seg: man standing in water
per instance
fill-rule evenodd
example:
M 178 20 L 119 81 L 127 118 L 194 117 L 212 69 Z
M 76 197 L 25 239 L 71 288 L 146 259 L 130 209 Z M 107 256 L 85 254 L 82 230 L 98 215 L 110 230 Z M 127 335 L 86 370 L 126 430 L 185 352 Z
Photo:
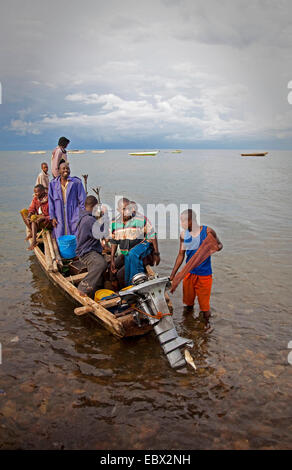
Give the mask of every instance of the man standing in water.
M 185 306 L 185 312 L 193 312 L 194 302 L 197 295 L 201 313 L 207 321 L 210 316 L 210 299 L 212 284 L 212 278 L 211 255 L 205 260 L 199 266 L 190 271 L 185 277 L 183 281 L 183 302 Z M 171 282 L 184 260 L 185 254 L 187 255 L 186 262 L 193 256 L 206 238 L 208 233 L 212 233 L 218 244 L 218 251 L 222 250 L 223 246 L 213 229 L 207 226 L 198 226 L 196 218 L 196 214 L 192 209 L 187 209 L 181 213 L 181 225 L 183 229 L 180 235 L 180 243 L 179 252 L 173 269 L 170 278 Z
M 70 142 L 70 140 L 65 137 L 60 137 L 58 142 L 58 146 L 53 150 L 51 160 L 51 169 L 53 177 L 56 178 L 59 176 L 59 167 L 60 163 L 68 161 L 67 160 L 67 155 L 66 148 Z
M 56 239 L 63 235 L 75 235 L 79 218 L 80 211 L 84 210 L 84 206 L 86 195 L 82 182 L 78 177 L 70 177 L 70 168 L 68 162 L 60 163 L 59 170 L 60 176 L 52 180 L 49 185 L 49 212 L 53 227 L 54 227 L 54 235 Z

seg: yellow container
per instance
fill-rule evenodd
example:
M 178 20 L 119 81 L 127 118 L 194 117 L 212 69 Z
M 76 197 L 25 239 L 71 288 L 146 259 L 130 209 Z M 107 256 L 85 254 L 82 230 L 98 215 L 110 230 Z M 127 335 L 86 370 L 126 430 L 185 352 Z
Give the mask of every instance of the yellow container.
M 97 302 L 103 300 L 104 298 L 112 295 L 116 293 L 115 292 L 111 290 L 107 289 L 100 289 L 95 292 L 94 301 Z

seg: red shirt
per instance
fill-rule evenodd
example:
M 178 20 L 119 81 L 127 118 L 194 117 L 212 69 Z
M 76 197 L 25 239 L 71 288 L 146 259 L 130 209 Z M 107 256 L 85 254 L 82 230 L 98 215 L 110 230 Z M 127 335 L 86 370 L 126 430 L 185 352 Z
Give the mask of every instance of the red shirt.
M 49 212 L 48 199 L 47 193 L 40 201 L 35 195 L 30 205 L 28 210 L 29 214 L 33 214 L 44 215 L 46 222 L 50 220 Z

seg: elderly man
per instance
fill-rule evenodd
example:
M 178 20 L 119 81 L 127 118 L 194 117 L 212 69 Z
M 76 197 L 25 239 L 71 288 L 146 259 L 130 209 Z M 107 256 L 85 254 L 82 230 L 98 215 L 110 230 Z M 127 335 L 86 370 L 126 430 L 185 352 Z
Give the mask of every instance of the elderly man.
M 138 213 L 136 205 L 134 201 L 130 201 L 126 198 L 121 198 L 118 203 L 118 216 L 112 221 L 111 232 L 111 271 L 114 275 L 120 266 L 120 257 L 115 264 L 115 256 L 118 244 L 121 252 L 124 257 L 125 271 L 124 280 L 126 285 L 130 284 L 134 275 L 145 270 L 143 261 L 148 255 L 152 254 L 154 259 L 154 264 L 158 265 L 160 262 L 160 254 L 158 251 L 158 243 L 156 234 L 149 220 L 143 215 Z
M 70 142 L 70 140 L 65 137 L 60 137 L 58 142 L 58 146 L 53 150 L 51 160 L 51 169 L 53 177 L 56 178 L 59 176 L 59 167 L 60 163 L 68 161 L 67 160 L 67 155 L 66 148 Z
M 70 168 L 68 162 L 60 163 L 59 170 L 60 175 L 49 183 L 49 212 L 53 227 L 54 227 L 54 235 L 56 239 L 63 235 L 75 235 L 81 210 L 84 210 L 84 206 L 86 195 L 82 182 L 78 177 L 70 177 Z

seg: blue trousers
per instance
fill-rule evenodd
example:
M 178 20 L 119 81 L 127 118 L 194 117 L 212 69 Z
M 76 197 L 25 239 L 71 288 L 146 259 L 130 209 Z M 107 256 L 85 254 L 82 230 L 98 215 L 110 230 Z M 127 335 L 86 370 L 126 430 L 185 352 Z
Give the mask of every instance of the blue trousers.
M 144 272 L 143 258 L 150 254 L 152 250 L 152 244 L 146 241 L 144 241 L 132 248 L 129 252 L 124 258 L 125 262 L 125 282 L 126 286 L 130 285 L 133 277 L 136 273 Z

